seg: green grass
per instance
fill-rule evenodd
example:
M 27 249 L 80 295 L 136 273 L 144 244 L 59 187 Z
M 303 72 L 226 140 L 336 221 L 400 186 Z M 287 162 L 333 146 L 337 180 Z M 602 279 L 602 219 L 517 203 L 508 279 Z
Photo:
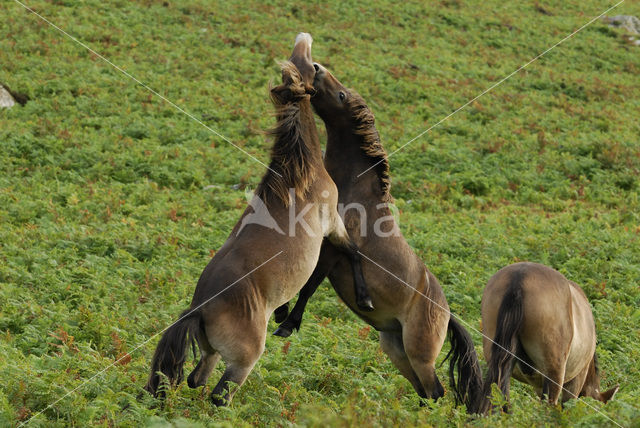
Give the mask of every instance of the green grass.
M 590 399 L 573 401 L 562 411 L 540 403 L 530 388 L 513 381 L 513 414 L 471 419 L 450 397 L 422 409 L 413 390 L 379 349 L 377 334 L 351 314 L 325 283 L 311 302 L 302 329 L 288 341 L 269 337 L 265 353 L 229 409 L 213 409 L 205 393 L 182 386 L 169 394 L 164 406 L 141 392 L 157 338 L 135 349 L 172 321 L 187 306 L 201 270 L 231 230 L 245 206 L 245 188 L 256 188 L 264 168 L 12 1 L 0 3 L 0 81 L 32 98 L 27 104 L 0 113 L 0 426 L 15 426 L 41 411 L 30 426 L 109 426 L 370 425 L 587 426 L 612 424 L 593 407 L 625 426 L 640 426 L 640 200 L 640 84 L 640 48 L 626 44 L 621 32 L 596 22 L 390 158 L 393 186 L 404 235 L 442 283 L 452 310 L 475 328 L 480 328 L 480 298 L 485 281 L 502 266 L 521 259 L 549 264 L 583 286 L 595 311 L 604 386 L 622 384 L 616 399 L 605 406 Z M 288 58 L 296 32 L 309 31 L 315 37 L 314 57 L 364 96 L 376 114 L 378 128 L 389 153 L 614 4 L 594 1 L 513 2 L 485 1 L 318 3 L 175 1 L 33 1 L 31 7 L 264 162 L 271 142 L 261 132 L 274 124 L 266 86 L 280 76 L 276 60 Z M 640 15 L 640 4 L 628 1 L 611 13 Z M 92 377 L 128 352 L 131 358 Z M 46 407 L 71 390 L 75 390 L 51 407 Z M 216 370 L 207 389 L 222 373 Z

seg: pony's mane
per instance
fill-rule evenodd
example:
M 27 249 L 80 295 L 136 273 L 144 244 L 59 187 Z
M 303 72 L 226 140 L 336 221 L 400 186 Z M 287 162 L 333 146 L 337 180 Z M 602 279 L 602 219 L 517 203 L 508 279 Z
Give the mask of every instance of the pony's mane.
M 275 141 L 271 151 L 271 161 L 268 169 L 254 193 L 266 203 L 270 196 L 275 196 L 287 207 L 290 202 L 289 189 L 295 189 L 295 195 L 302 199 L 306 197 L 308 191 L 316 176 L 316 168 L 322 162 L 318 139 L 310 105 L 310 97 L 309 92 L 313 89 L 305 85 L 299 72 L 293 63 L 287 61 L 280 63 L 282 70 L 282 84 L 270 89 L 271 100 L 275 107 L 277 123 L 268 133 L 274 136 Z M 309 107 L 306 112 L 301 111 L 301 103 L 308 103 Z M 311 128 L 303 123 L 306 119 L 311 123 Z M 314 150 L 313 144 L 319 146 Z M 310 118 L 304 118 L 308 114 Z
M 347 101 L 347 105 L 351 114 L 352 119 L 356 126 L 355 134 L 362 137 L 361 148 L 365 155 L 371 158 L 376 166 L 373 168 L 378 176 L 382 192 L 382 197 L 384 202 L 389 202 L 393 199 L 390 194 L 390 185 L 389 164 L 387 154 L 382 145 L 379 134 L 375 126 L 375 118 L 365 101 L 356 91 L 349 90 L 350 95 Z

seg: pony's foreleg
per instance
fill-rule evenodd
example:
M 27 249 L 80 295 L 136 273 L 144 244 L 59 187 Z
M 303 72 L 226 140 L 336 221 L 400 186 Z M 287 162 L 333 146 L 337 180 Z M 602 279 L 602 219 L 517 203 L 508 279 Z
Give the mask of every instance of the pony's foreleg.
M 362 259 L 358 247 L 355 243 L 349 236 L 343 223 L 340 217 L 336 215 L 335 228 L 328 236 L 329 241 L 333 244 L 349 258 L 353 272 L 356 302 L 360 310 L 368 312 L 373 311 L 374 307 L 366 285 L 362 271 Z
M 289 311 L 289 304 L 288 302 L 275 309 L 274 314 L 275 322 L 277 323 L 281 323 L 285 321 L 288 315 Z
M 284 321 L 280 325 L 273 334 L 277 336 L 286 337 L 290 336 L 294 329 L 299 330 L 306 305 L 324 279 L 334 266 L 337 259 L 332 253 L 330 246 L 331 244 L 324 240 L 322 247 L 321 254 L 318 263 L 311 276 L 300 292 L 298 298 L 294 307 Z
M 562 396 L 561 402 L 564 403 L 571 399 L 578 398 L 581 391 L 585 382 L 587 375 L 589 366 L 587 365 L 578 375 L 568 382 L 563 385 Z

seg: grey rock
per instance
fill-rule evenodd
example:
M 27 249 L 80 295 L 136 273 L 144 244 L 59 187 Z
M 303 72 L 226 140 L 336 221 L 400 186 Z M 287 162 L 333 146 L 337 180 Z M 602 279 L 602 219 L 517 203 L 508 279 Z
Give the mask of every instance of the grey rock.
M 612 27 L 621 28 L 625 29 L 628 33 L 636 35 L 640 35 L 640 19 L 634 16 L 628 15 L 618 15 L 611 17 L 604 17 L 603 19 L 608 25 Z
M 0 108 L 10 108 L 14 106 L 15 105 L 15 101 L 11 94 L 7 91 L 4 87 L 0 86 Z

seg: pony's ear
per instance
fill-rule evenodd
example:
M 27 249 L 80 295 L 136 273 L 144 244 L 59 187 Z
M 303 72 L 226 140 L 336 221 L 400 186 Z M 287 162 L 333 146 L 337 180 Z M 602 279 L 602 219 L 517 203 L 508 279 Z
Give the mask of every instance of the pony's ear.
M 612 399 L 615 395 L 619 389 L 620 385 L 616 385 L 616 386 L 602 393 L 600 393 L 600 400 L 604 403 L 606 403 Z
M 302 82 L 302 78 L 299 71 L 292 62 L 288 61 L 280 62 L 282 81 L 283 85 L 297 85 Z

